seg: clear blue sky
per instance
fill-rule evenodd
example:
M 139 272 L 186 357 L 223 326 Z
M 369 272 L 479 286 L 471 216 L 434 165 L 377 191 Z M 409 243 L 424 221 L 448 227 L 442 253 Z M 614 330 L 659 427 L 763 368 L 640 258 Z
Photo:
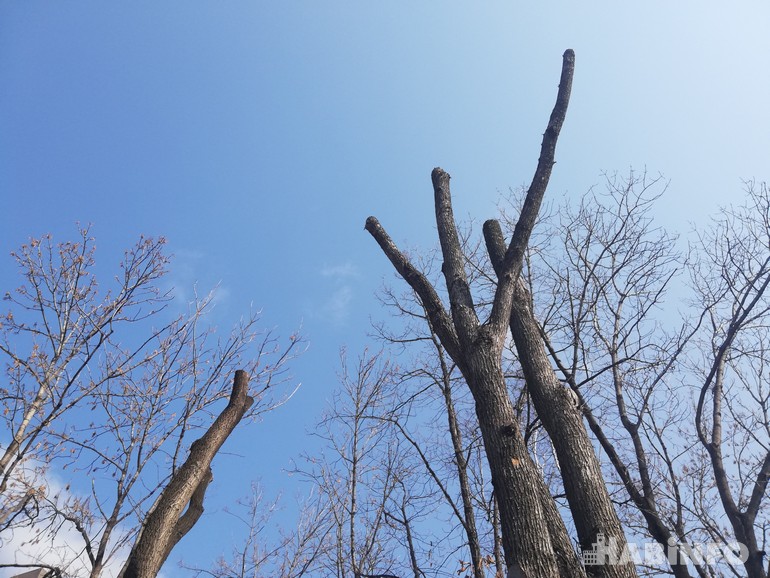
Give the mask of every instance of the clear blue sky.
M 230 447 L 246 457 L 220 459 L 208 516 L 179 549 L 190 561 L 204 563 L 228 545 L 219 508 L 234 496 L 246 495 L 251 478 L 261 477 L 269 494 L 288 486 L 281 469 L 307 445 L 305 434 L 333 389 L 340 345 L 359 351 L 366 343 L 370 317 L 383 318 L 372 295 L 384 278 L 393 279 L 389 265 L 363 227 L 366 216 L 375 214 L 400 245 L 428 248 L 434 243 L 430 170 L 439 165 L 451 173 L 457 216 L 492 217 L 500 193 L 529 181 L 536 162 L 541 135 L 554 100 L 563 50 L 573 48 L 578 56 L 571 106 L 558 148 L 551 195 L 580 195 L 600 180 L 600 172 L 633 168 L 665 173 L 672 185 L 660 205 L 660 223 L 684 229 L 742 192 L 741 178 L 769 178 L 770 140 L 770 34 L 770 3 L 757 1 L 719 2 L 572 3 L 450 2 L 261 2 L 225 1 L 50 2 L 0 0 L 0 280 L 3 291 L 18 284 L 8 252 L 30 237 L 50 232 L 59 240 L 75 236 L 75 222 L 92 223 L 102 263 L 110 264 L 141 234 L 166 236 L 175 259 L 172 277 L 181 292 L 222 284 L 216 320 L 225 329 L 253 304 L 264 309 L 264 323 L 287 335 L 301 324 L 311 346 L 293 372 L 304 385 L 293 401 Z

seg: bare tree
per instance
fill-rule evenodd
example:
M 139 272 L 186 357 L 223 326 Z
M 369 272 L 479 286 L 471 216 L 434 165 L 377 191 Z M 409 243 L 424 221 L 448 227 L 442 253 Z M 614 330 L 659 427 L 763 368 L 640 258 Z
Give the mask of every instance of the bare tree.
M 44 463 L 61 448 L 47 439 L 38 444 L 40 438 L 60 417 L 109 380 L 129 371 L 142 361 L 141 350 L 123 351 L 112 359 L 104 374 L 94 376 L 89 366 L 106 349 L 115 347 L 113 339 L 116 328 L 138 322 L 160 311 L 168 301 L 155 284 L 164 274 L 168 261 L 161 251 L 165 240 L 141 239 L 138 245 L 126 252 L 118 288 L 100 298 L 96 279 L 91 273 L 94 263 L 94 248 L 88 230 L 84 229 L 78 242 L 67 242 L 54 247 L 50 236 L 32 240 L 13 254 L 25 283 L 13 292 L 6 291 L 4 298 L 12 307 L 2 318 L 0 350 L 6 359 L 7 386 L 0 391 L 0 400 L 3 404 L 2 419 L 7 441 L 0 456 L 0 497 L 3 514 L 0 523 L 8 524 L 19 509 L 37 502 L 33 482 L 21 487 L 11 488 L 15 473 L 30 457 Z
M 395 434 L 399 402 L 397 373 L 382 353 L 364 353 L 354 365 L 349 363 L 345 349 L 341 354 L 340 383 L 314 432 L 323 447 L 302 457 L 290 472 L 311 483 L 310 495 L 303 503 L 296 527 L 283 533 L 277 541 L 266 527 L 276 503 L 265 504 L 259 499 L 251 499 L 243 521 L 247 532 L 244 540 L 235 547 L 233 555 L 222 559 L 210 570 L 195 569 L 196 574 L 216 577 L 305 576 L 349 577 L 411 574 L 422 578 L 436 570 L 430 559 L 432 551 L 425 548 L 426 536 L 422 531 L 423 519 L 430 517 L 429 525 L 434 525 L 433 508 L 436 493 L 417 474 L 407 446 Z
M 767 466 L 767 392 L 762 383 L 765 361 L 764 342 L 767 241 L 767 194 L 764 186 L 749 186 L 749 205 L 726 209 L 690 248 L 689 267 L 695 295 L 688 315 L 691 320 L 681 325 L 661 321 L 660 311 L 676 271 L 686 265 L 675 251 L 675 239 L 652 224 L 649 211 L 664 187 L 661 179 L 632 173 L 627 179 L 608 177 L 606 195 L 589 194 L 576 210 L 562 209 L 560 223 L 547 225 L 546 236 L 564 244 L 533 259 L 541 282 L 534 294 L 541 310 L 541 334 L 562 379 L 570 385 L 591 429 L 606 454 L 626 527 L 657 540 L 665 555 L 649 569 L 655 575 L 667 567 L 675 576 L 721 576 L 725 572 L 740 574 L 739 554 L 744 555 L 746 576 L 764 576 L 762 565 L 767 523 L 760 514 L 766 510 Z M 706 552 L 705 548 L 718 546 L 723 555 Z M 695 402 L 690 396 L 689 385 L 695 388 Z
M 333 404 L 324 415 L 316 435 L 328 445 L 319 456 L 305 456 L 309 469 L 304 473 L 318 488 L 327 505 L 331 527 L 329 533 L 331 544 L 324 562 L 323 574 L 340 578 L 353 578 L 361 574 L 372 574 L 391 569 L 397 562 L 398 556 L 386 538 L 387 528 L 386 514 L 399 477 L 399 454 L 385 423 L 373 418 L 382 408 L 390 406 L 386 400 L 392 396 L 393 373 L 390 366 L 381 355 L 363 356 L 352 369 L 348 365 L 347 356 L 344 350 L 341 355 L 340 391 L 335 394 Z
M 253 481 L 248 499 L 238 501 L 237 506 L 226 510 L 246 533 L 237 538 L 230 554 L 220 556 L 212 566 L 205 568 L 193 567 L 183 563 L 181 567 L 198 577 L 207 576 L 214 578 L 257 578 L 277 576 L 284 578 L 299 578 L 314 572 L 324 551 L 330 546 L 327 537 L 329 529 L 328 513 L 316 489 L 300 503 L 296 524 L 279 526 L 275 518 L 277 512 L 281 509 L 280 496 L 270 500 L 266 499 L 261 484 Z
M 770 522 L 767 517 L 767 490 L 770 477 L 770 389 L 767 383 L 767 367 L 770 360 L 767 349 L 770 337 L 770 195 L 766 186 L 748 182 L 748 204 L 741 207 L 727 208 L 708 231 L 700 235 L 697 243 L 698 257 L 692 270 L 692 283 L 705 316 L 704 333 L 701 339 L 695 371 L 699 378 L 694 423 L 699 443 L 706 450 L 717 495 L 734 537 L 746 548 L 744 568 L 748 578 L 766 578 L 770 569 L 763 566 Z M 714 523 L 708 526 L 715 538 L 724 538 Z
M 233 389 L 229 402 L 203 436 L 191 444 L 188 458 L 174 473 L 163 489 L 158 499 L 146 516 L 127 561 L 119 578 L 154 578 L 174 547 L 198 521 L 203 512 L 203 502 L 206 490 L 213 478 L 211 461 L 254 402 L 254 398 L 248 395 L 249 376 L 245 371 L 239 370 L 235 373 Z
M 115 290 L 100 297 L 95 275 L 93 241 L 84 230 L 79 243 L 64 243 L 55 248 L 49 238 L 31 242 L 15 255 L 27 283 L 7 298 L 12 307 L 3 319 L 1 353 L 5 354 L 9 388 L 2 390 L 3 423 L 10 443 L 2 448 L 3 540 L 9 540 L 21 525 L 50 540 L 67 530 L 70 534 L 60 565 L 67 573 L 97 577 L 134 542 L 134 561 L 147 554 L 136 538 L 158 532 L 152 541 L 155 560 L 130 571 L 142 576 L 151 576 L 200 514 L 212 457 L 244 413 L 251 418 L 280 404 L 287 394 L 272 390 L 285 378 L 284 370 L 299 340 L 293 335 L 284 349 L 270 333 L 257 329 L 258 315 L 251 314 L 222 339 L 203 326 L 203 319 L 210 309 L 211 297 L 193 303 L 189 314 L 169 319 L 164 310 L 171 302 L 171 295 L 158 289 L 169 260 L 162 254 L 163 240 L 144 239 L 126 254 Z M 221 384 L 239 365 L 251 373 L 251 388 L 242 372 L 225 411 L 214 411 L 215 405 L 229 396 Z M 67 472 L 73 482 L 58 490 L 47 481 L 58 472 Z M 205 432 L 199 441 L 189 444 L 197 431 Z
M 501 358 L 514 301 L 521 301 L 517 289 L 529 238 L 545 192 L 554 160 L 556 141 L 566 113 L 574 65 L 574 53 L 566 51 L 557 101 L 543 139 L 540 159 L 510 243 L 502 250 L 488 238 L 488 246 L 498 273 L 498 283 L 488 320 L 482 324 L 478 319 L 453 218 L 449 190 L 449 174 L 435 168 L 432 175 L 435 196 L 436 218 L 444 263 L 442 269 L 446 280 L 451 312 L 451 319 L 434 288 L 398 249 L 374 217 L 367 219 L 366 226 L 396 269 L 420 297 L 428 313 L 431 324 L 445 349 L 460 369 L 476 401 L 476 409 L 501 515 L 504 547 L 510 576 L 582 575 L 584 571 L 575 557 L 567 532 L 541 476 L 528 452 L 506 388 Z M 549 433 L 553 439 L 556 427 L 568 426 L 568 441 L 559 453 L 560 464 L 570 477 L 565 484 L 581 542 L 592 545 L 600 534 L 614 536 L 623 547 L 625 541 L 620 524 L 607 494 L 599 467 L 578 412 L 564 388 L 558 387 L 549 365 L 545 373 L 531 372 L 527 377 L 539 380 L 536 384 L 542 401 L 557 403 Z M 593 568 L 598 576 L 634 576 L 635 572 L 631 564 L 606 564 Z M 538 366 L 533 348 L 516 344 L 520 358 L 526 357 L 531 368 Z
M 546 224 L 546 236 L 555 241 L 532 260 L 539 283 L 535 292 L 543 320 L 539 330 L 560 377 L 570 386 L 591 429 L 610 461 L 609 480 L 619 482 L 618 492 L 625 493 L 636 509 L 621 508 L 627 527 L 647 533 L 665 549 L 674 541 L 688 542 L 672 452 L 687 452 L 686 446 L 673 449 L 684 414 L 675 404 L 668 378 L 692 330 L 685 328 L 672 332 L 655 317 L 680 262 L 675 249 L 675 239 L 653 225 L 648 211 L 664 189 L 662 179 L 632 174 L 626 179 L 608 176 L 606 194 L 589 193 L 575 210 L 563 206 L 554 222 Z M 690 576 L 687 564 L 672 558 L 670 567 L 675 576 Z M 708 571 L 696 562 L 699 573 Z
M 471 571 L 474 578 L 484 578 L 487 567 L 496 563 L 503 564 L 502 555 L 495 556 L 495 538 L 484 543 L 484 534 L 494 535 L 495 518 L 489 506 L 491 490 L 488 486 L 484 460 L 475 459 L 481 442 L 477 434 L 478 422 L 462 376 L 444 350 L 417 295 L 412 292 L 399 295 L 385 288 L 380 300 L 406 322 L 396 332 L 383 325 L 376 326 L 378 337 L 404 358 L 402 348 L 406 345 L 413 353 L 411 360 L 401 362 L 407 369 L 400 369 L 399 408 L 409 407 L 408 411 L 392 412 L 385 418 L 395 426 L 397 434 L 411 446 L 427 478 L 435 485 L 438 497 L 449 511 L 464 535 L 468 552 L 460 561 L 459 572 Z M 437 502 L 434 516 L 439 518 L 441 509 Z M 427 260 L 422 265 L 423 271 L 431 267 Z M 452 539 L 447 530 L 445 539 Z M 419 419 L 428 414 L 430 419 Z
M 233 553 L 208 570 L 195 569 L 198 575 L 225 576 L 384 576 L 447 577 L 476 570 L 466 554 L 466 545 L 459 534 L 467 531 L 468 525 L 453 476 L 457 475 L 453 445 L 447 441 L 446 425 L 438 428 L 432 413 L 446 411 L 444 395 L 434 381 L 440 378 L 429 371 L 413 370 L 405 374 L 387 361 L 383 352 L 372 354 L 365 352 L 354 366 L 343 352 L 339 386 L 315 433 L 324 446 L 302 458 L 293 471 L 310 482 L 312 499 L 307 501 L 296 530 L 289 530 L 277 542 L 264 524 L 273 506 L 259 506 L 253 499 L 243 519 L 248 531 Z M 472 518 L 486 492 L 477 492 L 470 478 L 480 478 L 482 487 L 487 484 L 486 476 L 471 474 L 468 462 L 480 460 L 471 450 L 479 445 L 475 439 L 472 446 L 460 449 L 468 487 L 466 493 L 474 532 L 477 524 Z M 494 543 L 490 540 L 487 556 L 479 556 L 478 567 L 483 575 L 486 566 L 493 565 Z M 422 394 L 430 390 L 438 403 L 430 407 L 423 396 L 410 391 L 419 381 Z

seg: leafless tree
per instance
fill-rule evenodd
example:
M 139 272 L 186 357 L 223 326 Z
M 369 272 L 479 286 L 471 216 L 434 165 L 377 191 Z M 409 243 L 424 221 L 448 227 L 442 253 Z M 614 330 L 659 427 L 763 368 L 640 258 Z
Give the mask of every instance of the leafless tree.
M 770 571 L 763 560 L 768 543 L 770 524 L 768 516 L 767 491 L 770 474 L 770 388 L 767 381 L 768 354 L 767 345 L 770 340 L 770 196 L 767 185 L 748 182 L 748 203 L 739 207 L 728 207 L 709 229 L 699 235 L 691 278 L 697 301 L 704 313 L 704 332 L 698 336 L 693 372 L 698 378 L 694 423 L 698 441 L 707 453 L 712 484 L 735 539 L 746 548 L 745 573 L 750 578 L 766 578 Z M 724 539 L 724 533 L 711 515 L 706 526 L 714 539 Z
M 413 401 L 401 395 L 406 389 L 402 373 L 387 361 L 383 351 L 375 354 L 365 353 L 354 367 L 343 357 L 340 387 L 316 432 L 323 445 L 321 450 L 304 458 L 304 464 L 296 467 L 312 484 L 325 506 L 328 528 L 325 532 L 327 546 L 315 568 L 314 575 L 343 577 L 388 574 L 425 577 L 454 575 L 458 567 L 454 514 L 443 505 L 449 482 L 442 479 L 447 467 L 434 459 L 436 455 L 422 437 L 412 433 L 410 417 L 417 411 Z M 421 419 L 419 423 L 430 429 L 430 419 Z
M 327 504 L 331 525 L 329 536 L 332 547 L 328 550 L 322 574 L 342 578 L 352 578 L 360 574 L 374 574 L 391 569 L 399 558 L 386 538 L 388 520 L 386 516 L 399 479 L 399 454 L 385 423 L 373 418 L 382 408 L 391 406 L 387 401 L 392 395 L 392 369 L 380 355 L 363 356 L 353 368 L 348 366 L 347 356 L 344 351 L 341 356 L 340 388 L 318 427 L 317 435 L 328 446 L 317 456 L 305 456 L 309 467 L 306 474 L 318 487 Z
M 405 373 L 388 362 L 383 351 L 371 355 L 366 351 L 354 366 L 343 352 L 339 386 L 315 433 L 323 445 L 319 450 L 302 457 L 293 472 L 311 483 L 311 499 L 306 501 L 296 529 L 283 532 L 281 540 L 274 540 L 264 523 L 272 507 L 252 499 L 244 517 L 247 536 L 230 555 L 209 570 L 195 570 L 198 575 L 225 576 L 381 576 L 451 576 L 472 571 L 472 563 L 464 553 L 466 545 L 457 535 L 468 528 L 452 477 L 458 475 L 453 460 L 452 444 L 446 441 L 446 425 L 437 428 L 421 395 L 408 393 L 417 381 L 439 401 L 439 414 L 444 411 L 444 395 L 434 381 L 439 376 L 417 370 Z M 485 496 L 469 483 L 468 500 L 473 513 Z M 481 570 L 495 562 L 490 553 L 478 562 Z M 470 447 L 462 447 L 463 460 L 470 461 Z M 487 552 L 492 552 L 495 546 L 490 542 Z
M 64 415 L 108 380 L 129 371 L 142 361 L 141 349 L 122 352 L 107 366 L 105 375 L 91 375 L 90 364 L 107 348 L 115 349 L 114 334 L 116 327 L 136 323 L 160 311 L 168 303 L 155 284 L 164 274 L 168 261 L 161 251 L 164 240 L 142 239 L 139 244 L 126 253 L 118 289 L 101 297 L 92 270 L 94 266 L 94 247 L 87 229 L 81 231 L 80 241 L 64 243 L 54 247 L 51 238 L 33 239 L 13 255 L 26 282 L 14 291 L 7 291 L 4 298 L 12 307 L 2 318 L 0 351 L 4 354 L 8 386 L 0 390 L 5 440 L 0 457 L 0 497 L 2 501 L 3 521 L 6 525 L 21 507 L 37 506 L 34 481 L 26 484 L 18 480 L 30 479 L 31 457 L 45 463 L 61 447 L 40 437 Z M 26 461 L 28 469 L 24 476 L 14 476 Z M 11 487 L 16 478 L 17 487 Z
M 281 402 L 287 393 L 270 393 L 285 377 L 284 370 L 299 340 L 295 335 L 283 349 L 272 335 L 258 330 L 256 313 L 247 317 L 224 339 L 202 325 L 210 307 L 210 297 L 193 303 L 189 314 L 170 319 L 167 310 L 173 296 L 159 289 L 169 259 L 162 254 L 164 240 L 143 239 L 125 255 L 116 289 L 100 296 L 95 274 L 93 241 L 84 229 L 79 242 L 54 245 L 49 238 L 31 241 L 15 255 L 27 283 L 6 298 L 12 307 L 3 319 L 1 352 L 5 355 L 9 387 L 2 391 L 4 438 L 10 440 L 2 449 L 3 540 L 7 540 L 23 525 L 52 542 L 61 531 L 75 532 L 67 542 L 66 572 L 95 578 L 133 544 L 125 576 L 153 577 L 175 544 L 201 515 L 203 495 L 211 479 L 210 462 L 234 427 L 244 416 L 253 417 Z M 49 476 L 64 472 L 73 482 L 58 490 L 49 483 Z M 247 368 L 237 376 L 231 393 L 221 385 L 238 367 Z M 224 410 L 215 407 L 230 397 Z
M 255 401 L 248 393 L 249 377 L 245 371 L 239 369 L 235 374 L 233 389 L 229 402 L 202 436 L 191 444 L 188 457 L 174 473 L 162 490 L 157 500 L 143 521 L 134 545 L 120 574 L 120 578 L 154 578 L 174 547 L 198 521 L 203 512 L 203 502 L 206 490 L 213 478 L 211 466 L 213 458 Z
M 576 400 L 612 466 L 610 480 L 619 480 L 619 491 L 626 494 L 636 510 L 622 509 L 627 527 L 638 528 L 668 549 L 671 541 L 688 542 L 671 451 L 687 451 L 686 447 L 673 448 L 683 416 L 682 407 L 676 407 L 668 378 L 691 332 L 686 327 L 672 332 L 656 316 L 680 261 L 675 249 L 675 239 L 653 225 L 648 211 L 663 191 L 663 179 L 632 174 L 626 179 L 608 176 L 606 193 L 585 195 L 576 210 L 565 205 L 554 221 L 547 225 L 547 237 L 555 241 L 533 260 L 537 285 L 535 291 L 542 321 L 540 331 L 550 356 L 561 377 L 572 388 Z M 674 562 L 670 567 L 676 576 L 690 576 L 687 564 Z M 699 572 L 708 571 L 697 564 Z
M 767 192 L 764 186 L 749 185 L 749 205 L 727 209 L 692 243 L 687 263 L 676 253 L 674 238 L 652 224 L 650 208 L 665 186 L 661 179 L 633 173 L 627 178 L 607 177 L 607 194 L 586 196 L 576 210 L 563 208 L 560 221 L 546 226 L 546 237 L 564 241 L 553 253 L 547 249 L 533 259 L 539 284 L 534 292 L 539 306 L 540 330 L 555 366 L 572 389 L 591 429 L 610 462 L 609 480 L 617 484 L 616 493 L 627 529 L 651 536 L 669 554 L 650 569 L 654 575 L 667 568 L 676 576 L 720 576 L 727 572 L 741 575 L 734 542 L 742 544 L 746 576 L 766 576 L 761 560 L 765 546 L 767 469 L 767 394 L 762 382 L 764 358 L 763 338 L 767 247 Z M 682 324 L 660 315 L 677 270 L 689 269 L 694 296 Z M 709 557 L 700 545 L 710 544 L 729 554 Z
M 254 482 L 251 488 L 251 493 L 246 500 L 239 500 L 236 506 L 227 510 L 245 532 L 237 541 L 229 555 L 220 557 L 211 568 L 198 568 L 182 564 L 183 568 L 198 577 L 207 576 L 214 578 L 258 578 L 276 576 L 284 578 L 299 578 L 313 573 L 324 551 L 330 545 L 327 537 L 329 526 L 328 512 L 315 490 L 299 504 L 300 508 L 297 521 L 293 528 L 288 524 L 278 527 L 275 517 L 280 508 L 280 498 L 266 500 L 261 484 Z
M 460 246 L 452 212 L 449 190 L 449 175 L 441 169 L 434 169 L 432 177 L 435 196 L 436 218 L 443 259 L 442 271 L 446 280 L 451 316 L 447 312 L 435 289 L 398 249 L 374 217 L 367 218 L 366 227 L 399 273 L 419 296 L 428 313 L 431 324 L 445 349 L 461 371 L 473 395 L 501 515 L 502 535 L 509 576 L 583 575 L 584 570 L 576 558 L 566 530 L 540 473 L 530 457 L 509 396 L 502 367 L 502 352 L 510 322 L 530 393 L 557 451 L 566 491 L 576 528 L 582 545 L 594 544 L 600 534 L 614 537 L 623 547 L 625 540 L 621 526 L 606 490 L 600 468 L 578 410 L 571 397 L 558 383 L 544 353 L 537 326 L 527 309 L 529 300 L 521 291 L 520 274 L 531 233 L 547 186 L 554 160 L 556 141 L 566 114 L 574 66 L 574 53 L 566 51 L 557 101 L 544 136 L 538 165 L 510 242 L 507 247 L 493 221 L 484 226 L 487 244 L 498 281 L 488 320 L 480 323 L 468 281 L 465 258 Z M 602 564 L 591 569 L 594 574 L 604 576 L 634 576 L 632 564 Z
M 566 51 L 557 101 L 544 136 L 538 165 L 510 242 L 507 246 L 494 222 L 485 224 L 487 246 L 496 269 L 498 281 L 488 320 L 480 323 L 468 281 L 465 259 L 458 240 L 449 193 L 449 174 L 435 168 L 432 176 L 435 195 L 436 218 L 444 263 L 442 269 L 446 282 L 451 313 L 450 317 L 434 288 L 398 249 L 375 218 L 368 218 L 366 227 L 399 273 L 419 296 L 428 312 L 430 321 L 443 346 L 463 374 L 476 402 L 476 410 L 501 514 L 502 535 L 509 576 L 583 576 L 584 570 L 576 558 L 565 527 L 541 475 L 530 456 L 507 389 L 502 367 L 502 354 L 509 323 L 514 331 L 518 354 L 526 375 L 528 386 L 556 448 L 571 509 L 581 544 L 595 544 L 599 534 L 611 536 L 625 545 L 622 528 L 605 488 L 599 465 L 577 408 L 556 380 L 550 365 L 544 366 L 542 344 L 532 319 L 525 311 L 529 301 L 521 292 L 520 274 L 529 239 L 549 180 L 558 136 L 566 114 L 574 66 L 574 53 Z M 592 572 L 602 576 L 634 576 L 632 564 L 604 564 L 592 568 Z
M 395 331 L 383 323 L 376 326 L 377 335 L 398 355 L 404 368 L 400 370 L 399 407 L 410 407 L 406 415 L 388 414 L 387 419 L 395 426 L 397 434 L 411 446 L 427 478 L 436 486 L 438 496 L 464 534 L 468 554 L 460 560 L 459 572 L 470 572 L 476 578 L 483 578 L 489 565 L 503 565 L 502 555 L 495 556 L 494 526 L 497 522 L 492 510 L 485 460 L 477 459 L 481 441 L 477 434 L 478 424 L 473 408 L 473 401 L 467 399 L 465 383 L 455 365 L 448 356 L 431 326 L 429 318 L 417 295 L 411 292 L 399 295 L 386 287 L 381 294 L 381 301 L 405 322 Z M 421 265 L 424 271 L 430 269 L 430 262 L 424 261 Z M 442 515 L 437 503 L 435 517 Z M 406 362 L 405 349 L 412 353 Z M 491 538 L 484 544 L 485 533 Z M 427 420 L 418 418 L 429 415 Z

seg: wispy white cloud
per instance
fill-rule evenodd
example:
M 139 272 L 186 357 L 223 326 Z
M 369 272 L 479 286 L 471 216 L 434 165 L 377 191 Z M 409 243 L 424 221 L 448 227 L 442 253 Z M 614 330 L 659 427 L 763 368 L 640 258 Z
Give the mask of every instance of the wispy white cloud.
M 335 324 L 342 324 L 348 319 L 354 296 L 353 280 L 359 276 L 359 272 L 353 264 L 348 262 L 337 264 L 325 264 L 320 271 L 320 275 L 332 283 L 331 292 L 325 300 L 320 308 L 322 316 Z
M 354 265 L 347 261 L 346 263 L 334 265 L 325 265 L 321 270 L 321 275 L 325 277 L 346 278 L 357 277 L 359 274 Z
M 207 255 L 201 251 L 177 250 L 171 263 L 168 274 L 165 279 L 165 288 L 173 297 L 175 306 L 178 310 L 185 311 L 196 301 L 209 300 L 209 307 L 225 306 L 231 298 L 231 290 L 221 282 L 215 283 L 210 283 L 206 262 Z
M 351 287 L 347 285 L 343 285 L 335 290 L 324 305 L 323 309 L 326 317 L 336 323 L 342 323 L 349 317 L 350 307 L 353 297 L 353 291 Z

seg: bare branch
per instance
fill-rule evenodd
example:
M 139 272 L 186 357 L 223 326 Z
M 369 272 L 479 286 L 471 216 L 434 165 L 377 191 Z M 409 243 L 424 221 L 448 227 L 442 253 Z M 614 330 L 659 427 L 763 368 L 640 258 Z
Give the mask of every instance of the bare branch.
M 254 401 L 248 394 L 249 375 L 240 370 L 235 374 L 233 387 L 229 402 L 205 434 L 191 445 L 189 457 L 175 473 L 161 494 L 153 509 L 146 518 L 136 542 L 121 573 L 121 578 L 154 578 L 176 542 L 183 537 L 177 533 L 189 530 L 192 526 L 189 522 L 192 518 L 180 519 L 183 509 L 189 505 L 194 497 L 202 500 L 202 494 L 211 479 L 210 465 L 214 457 Z
M 510 304 L 515 284 L 523 265 L 523 260 L 529 241 L 550 177 L 555 158 L 556 143 L 565 119 L 571 92 L 575 61 L 574 50 L 569 49 L 564 53 L 561 77 L 556 101 L 544 135 L 537 167 L 528 191 L 510 243 L 507 248 L 489 321 L 494 333 L 499 334 L 505 331 L 509 321 Z

